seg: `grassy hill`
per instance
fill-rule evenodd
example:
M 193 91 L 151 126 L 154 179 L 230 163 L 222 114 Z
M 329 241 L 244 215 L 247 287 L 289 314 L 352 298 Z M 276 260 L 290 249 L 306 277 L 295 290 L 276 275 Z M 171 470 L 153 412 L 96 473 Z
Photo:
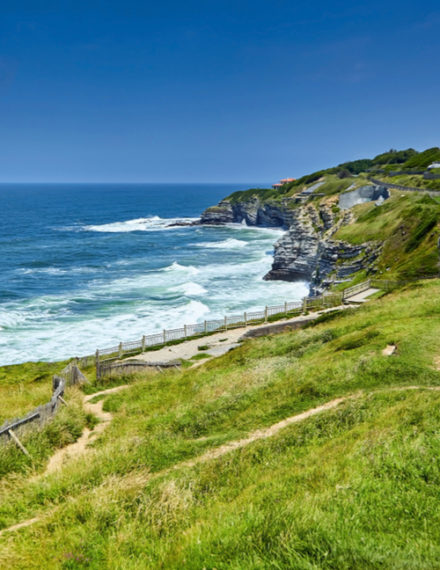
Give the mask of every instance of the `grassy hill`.
M 352 207 L 348 221 L 338 205 L 338 194 L 370 184 L 370 177 L 428 190 L 440 183 L 417 173 L 439 157 L 439 148 L 419 152 L 412 149 L 386 152 L 372 159 L 354 161 L 306 176 L 281 188 L 240 191 L 227 198 L 233 203 L 258 201 L 293 210 L 303 206 L 313 220 L 313 229 L 324 239 L 326 221 L 330 215 L 334 239 L 355 245 L 368 243 L 376 254 L 349 278 L 355 283 L 371 275 L 401 280 L 431 277 L 378 297 L 358 309 L 333 310 L 301 330 L 249 340 L 226 355 L 207 362 L 185 361 L 182 369 L 96 382 L 93 369 L 84 370 L 92 383 L 82 389 L 73 386 L 64 394 L 68 404 L 44 428 L 30 430 L 21 437 L 32 458 L 26 457 L 12 444 L 0 447 L 0 568 L 89 568 L 96 569 L 193 568 L 333 568 L 437 568 L 440 557 L 440 439 L 440 287 L 439 266 L 440 198 L 426 193 L 394 191 L 379 208 L 372 201 Z M 28 363 L 0 368 L 1 423 L 49 400 L 52 375 L 65 367 L 65 363 Z M 87 430 L 95 430 L 89 445 L 68 454 L 58 470 L 47 472 L 48 460 L 71 443 L 87 438 Z M 117 393 L 98 394 L 88 405 L 83 396 L 118 384 L 127 385 Z M 316 194 L 299 203 L 296 195 L 320 181 Z M 93 404 L 102 403 L 101 425 Z M 383 351 L 388 345 L 396 348 L 389 357 Z M 7 529 L 21 523 L 26 525 L 13 531 Z
M 392 150 L 378 155 L 372 159 L 368 158 L 342 163 L 337 166 L 315 172 L 301 177 L 296 180 L 276 189 L 253 189 L 235 192 L 227 198 L 233 201 L 243 201 L 252 196 L 257 196 L 263 200 L 271 199 L 280 201 L 285 198 L 293 196 L 321 179 L 325 180 L 325 185 L 319 189 L 319 193 L 332 194 L 339 193 L 352 185 L 356 187 L 369 182 L 369 176 L 374 175 L 376 179 L 382 175 L 384 180 L 388 180 L 387 175 L 390 171 L 401 171 L 407 173 L 400 180 L 393 177 L 392 182 L 399 184 L 419 187 L 423 189 L 440 190 L 440 181 L 425 180 L 422 175 L 414 174 L 414 172 L 423 171 L 432 163 L 440 160 L 440 148 L 434 147 L 421 152 L 411 149 L 398 151 Z M 339 180 L 345 182 L 335 183 Z
M 440 199 L 417 193 L 402 193 L 398 191 L 392 191 L 389 199 L 378 209 L 373 201 L 353 207 L 354 222 L 341 227 L 334 237 L 355 244 L 369 242 L 381 245 L 381 253 L 373 265 L 368 266 L 368 271 L 380 276 L 398 279 L 408 279 L 438 275 L 440 270 L 439 259 Z M 365 272 L 361 272 L 353 278 L 358 280 L 364 277 Z
M 0 482 L 0 526 L 4 528 L 37 516 L 33 525 L 0 536 L 0 567 L 9 568 L 373 568 L 436 568 L 440 555 L 440 462 L 440 407 L 440 280 L 427 280 L 386 295 L 358 309 L 331 313 L 304 330 L 246 341 L 242 347 L 196 368 L 138 377 L 131 387 L 107 397 L 103 407 L 114 415 L 111 425 L 84 455 L 68 462 L 59 472 L 44 476 L 44 463 L 15 466 Z M 281 421 L 330 402 L 330 408 L 270 432 L 264 431 Z M 391 343 L 398 348 L 392 356 L 383 356 L 382 350 Z M 72 389 L 68 401 L 79 397 Z

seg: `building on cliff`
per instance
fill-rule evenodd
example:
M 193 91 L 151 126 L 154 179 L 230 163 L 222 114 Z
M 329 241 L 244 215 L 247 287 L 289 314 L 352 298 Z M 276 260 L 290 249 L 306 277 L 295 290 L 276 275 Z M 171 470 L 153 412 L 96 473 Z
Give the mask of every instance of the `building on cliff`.
M 292 182 L 296 180 L 295 178 L 285 178 L 283 179 L 282 179 L 278 182 L 272 185 L 272 188 L 276 189 L 280 188 L 286 184 Z

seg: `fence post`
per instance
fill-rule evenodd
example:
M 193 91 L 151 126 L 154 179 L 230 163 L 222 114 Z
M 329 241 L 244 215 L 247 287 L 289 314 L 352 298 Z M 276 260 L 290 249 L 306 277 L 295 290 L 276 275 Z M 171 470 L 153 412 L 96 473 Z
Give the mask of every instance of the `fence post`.
M 303 298 L 302 307 L 302 311 L 304 314 L 307 310 L 307 297 L 305 297 Z
M 244 325 L 247 326 L 247 312 L 244 312 Z
M 119 344 L 119 359 L 121 359 L 123 355 L 123 344 L 121 341 Z
M 166 331 L 167 330 L 163 329 L 163 342 L 165 345 L 166 341 Z
M 8 433 L 13 440 L 23 453 L 28 457 L 30 457 L 30 455 L 26 448 L 24 447 L 18 438 L 12 430 L 13 429 L 9 429 L 8 432 Z
M 284 310 L 286 316 L 287 314 L 287 302 L 285 302 L 284 305 Z
M 224 325 L 226 331 L 227 329 L 227 316 L 225 316 L 224 319 Z
M 204 324 L 204 332 L 207 333 L 207 322 L 205 319 Z
M 267 323 L 268 319 L 268 308 L 266 304 L 264 314 L 265 315 L 264 318 L 264 322 Z
M 99 355 L 99 351 L 97 348 L 95 355 L 95 362 L 96 374 L 96 378 L 99 379 L 100 377 L 100 370 Z
M 141 345 L 141 349 L 142 353 L 145 352 L 146 340 L 145 335 L 143 335 L 142 338 Z
M 187 333 L 187 325 L 184 325 L 184 337 L 186 338 L 188 336 Z

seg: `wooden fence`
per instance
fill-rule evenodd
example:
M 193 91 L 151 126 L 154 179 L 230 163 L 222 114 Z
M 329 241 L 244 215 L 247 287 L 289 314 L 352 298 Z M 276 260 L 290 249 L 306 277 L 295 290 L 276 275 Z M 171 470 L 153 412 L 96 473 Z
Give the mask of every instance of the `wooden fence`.
M 368 290 L 371 286 L 371 281 L 370 279 L 355 285 L 351 287 L 344 289 L 343 293 L 342 293 L 344 301 L 349 299 L 351 297 L 361 292 Z
M 61 403 L 67 405 L 63 398 L 65 389 L 68 386 L 76 385 L 88 382 L 77 366 L 81 359 L 73 359 L 59 374 L 53 376 L 52 387 L 52 396 L 49 402 L 34 409 L 21 418 L 16 418 L 12 420 L 6 420 L 0 428 L 0 445 L 13 440 L 23 453 L 29 455 L 27 451 L 18 438 L 19 434 L 27 429 L 36 425 L 40 426 L 44 424 L 52 418 L 56 414 Z
M 305 313 L 310 310 L 318 310 L 333 307 L 348 302 L 351 297 L 372 287 L 387 291 L 414 282 L 410 280 L 402 281 L 379 279 L 367 279 L 367 280 L 338 292 L 328 294 L 320 296 L 303 298 L 301 301 L 287 302 L 281 305 L 273 306 L 268 306 L 258 311 L 245 312 L 241 314 L 229 315 L 217 320 L 206 320 L 200 323 L 193 324 L 174 329 L 163 330 L 154 334 L 143 336 L 141 339 L 129 342 L 121 342 L 116 346 L 105 349 L 98 349 L 94 356 L 85 357 L 79 361 L 87 359 L 88 363 L 94 358 L 96 369 L 96 377 L 101 378 L 109 369 L 109 363 L 120 360 L 127 356 L 131 356 L 142 353 L 150 348 L 200 337 L 227 330 L 264 323 L 286 317 L 290 317 Z
M 162 373 L 162 368 L 180 368 L 181 364 L 181 360 L 165 361 L 159 361 L 149 362 L 132 359 L 129 359 L 122 362 L 114 362 L 110 360 L 104 361 L 100 363 L 100 373 L 101 377 L 111 377 L 132 374 L 147 369 L 154 369 Z
M 37 424 L 41 425 L 45 423 L 56 414 L 60 403 L 66 404 L 63 398 L 65 388 L 67 384 L 67 380 L 58 376 L 53 376 L 53 393 L 50 401 L 46 404 L 39 406 L 21 418 L 17 418 L 12 420 L 6 420 L 0 428 L 0 443 L 4 443 L 13 440 L 21 450 L 21 451 L 27 455 L 29 454 L 18 438 L 18 435 L 31 425 Z
M 307 297 L 300 301 L 286 302 L 282 305 L 272 306 L 266 306 L 263 310 L 251 311 L 233 315 L 228 315 L 221 319 L 209 320 L 194 324 L 185 325 L 179 328 L 164 330 L 155 334 L 145 335 L 140 339 L 129 342 L 121 342 L 116 346 L 104 349 L 98 349 L 95 354 L 96 377 L 100 378 L 104 375 L 107 367 L 106 363 L 145 352 L 149 348 L 199 337 L 222 331 L 268 322 L 274 318 L 281 318 L 285 316 L 294 316 L 312 310 L 327 308 L 341 304 L 344 299 L 343 293 L 334 293 L 317 297 Z

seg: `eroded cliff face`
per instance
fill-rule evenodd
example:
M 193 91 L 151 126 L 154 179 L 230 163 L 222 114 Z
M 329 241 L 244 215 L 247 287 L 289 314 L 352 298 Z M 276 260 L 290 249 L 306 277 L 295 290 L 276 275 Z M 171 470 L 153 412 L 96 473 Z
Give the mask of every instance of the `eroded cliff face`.
M 245 201 L 233 202 L 226 200 L 221 201 L 218 205 L 209 208 L 203 212 L 200 222 L 206 224 L 245 223 L 250 226 L 277 227 L 282 227 L 287 229 L 291 224 L 293 219 L 291 212 L 284 202 L 261 202 L 256 196 Z
M 337 216 L 330 205 L 320 205 L 318 209 L 313 205 L 299 206 L 293 213 L 293 222 L 289 229 L 275 245 L 274 261 L 272 268 L 264 278 L 270 280 L 282 280 L 295 281 L 303 279 L 309 281 L 311 294 L 319 294 L 332 283 L 342 281 L 354 273 L 368 266 L 375 260 L 379 253 L 378 246 L 370 244 L 353 245 L 343 241 L 331 238 L 340 227 L 352 221 L 352 213 L 347 211 Z
M 347 279 L 350 275 L 368 266 L 375 260 L 379 253 L 377 245 L 366 243 L 359 246 L 331 238 L 341 226 L 350 223 L 354 217 L 349 209 L 341 213 L 333 201 L 317 206 L 312 204 L 294 205 L 294 201 L 274 202 L 262 202 L 257 198 L 252 198 L 246 201 L 239 202 L 221 201 L 218 206 L 209 208 L 202 214 L 201 223 L 206 224 L 245 223 L 250 226 L 282 227 L 288 230 L 276 243 L 272 268 L 264 278 L 268 280 L 309 281 L 311 294 L 318 294 L 324 290 L 332 283 Z

